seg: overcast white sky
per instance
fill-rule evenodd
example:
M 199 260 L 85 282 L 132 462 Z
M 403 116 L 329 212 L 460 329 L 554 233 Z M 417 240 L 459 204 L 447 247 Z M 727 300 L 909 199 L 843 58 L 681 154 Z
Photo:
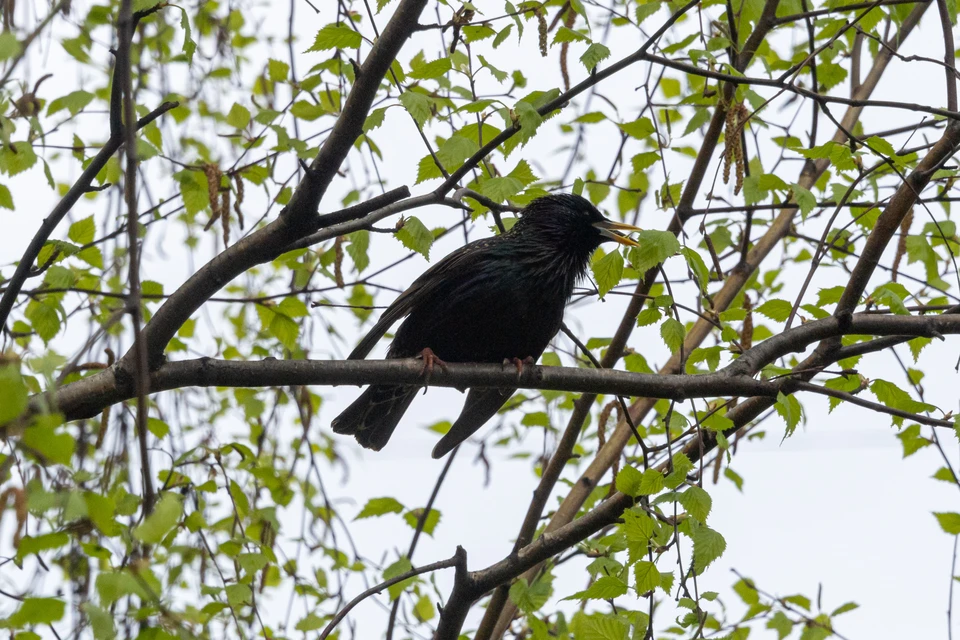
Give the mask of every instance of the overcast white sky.
M 929 478 L 942 463 L 931 446 L 903 462 L 901 445 L 887 419 L 844 406 L 828 415 L 825 402 L 809 398 L 807 425 L 781 444 L 782 422 L 775 418 L 764 424 L 769 436 L 761 442 L 742 442 L 732 466 L 746 480 L 742 494 L 729 481 L 707 487 L 715 501 L 709 522 L 729 543 L 725 555 L 699 580 L 700 590 L 716 590 L 734 604 L 732 568 L 754 579 L 762 589 L 781 595 L 801 592 L 813 598 L 822 584 L 824 611 L 853 599 L 862 606 L 838 619 L 838 630 L 847 638 L 946 637 L 952 539 L 942 533 L 930 512 L 960 510 L 956 488 Z M 489 486 L 484 485 L 484 468 L 474 461 L 475 444 L 463 448 L 436 502 L 443 517 L 434 537 L 422 539 L 413 561 L 418 564 L 450 557 L 458 543 L 468 551 L 470 568 L 481 568 L 507 555 L 536 482 L 529 460 L 509 459 L 514 450 L 487 449 L 494 463 Z M 423 507 L 444 462 L 429 458 L 436 436 L 423 427 L 458 414 L 463 396 L 451 390 L 432 389 L 411 409 L 387 448 L 379 453 L 362 451 L 351 443 L 349 478 L 343 483 L 340 469 L 327 472 L 325 482 L 346 517 L 356 513 L 369 497 L 392 495 L 409 507 Z M 0 268 L 5 276 L 54 202 L 39 165 L 13 183 L 17 212 L 0 211 L 5 236 L 0 241 Z M 413 187 L 422 145 L 401 109 L 391 109 L 375 139 L 387 160 L 380 166 L 389 187 L 408 184 L 416 194 L 430 186 Z M 943 75 L 934 67 L 894 63 L 874 98 L 904 99 L 943 107 Z M 194 268 L 182 250 L 182 232 L 174 225 L 162 233 L 154 226 L 147 241 L 146 277 L 163 282 L 170 293 Z M 957 410 L 958 375 L 953 370 L 960 344 L 954 337 L 922 354 L 919 368 L 936 373 L 923 380 L 929 400 L 945 409 Z M 408 546 L 411 532 L 397 515 L 355 523 L 351 528 L 358 547 L 368 559 L 391 561 Z M 626 298 L 611 296 L 604 303 L 579 304 L 566 319 L 585 336 L 611 336 L 626 304 Z M 559 85 L 555 59 L 542 61 L 529 38 L 520 50 L 508 45 L 490 57 L 508 69 L 518 54 L 530 71 L 530 89 L 547 89 Z M 568 156 L 555 150 L 566 141 L 545 134 L 505 163 L 509 169 L 522 156 L 546 175 L 558 174 Z M 628 116 L 642 101 L 633 90 L 647 70 L 637 66 L 601 88 Z M 330 20 L 331 0 L 323 0 L 319 17 L 304 2 L 297 5 L 298 51 Z M 903 51 L 939 58 L 941 42 L 934 8 Z M 584 147 L 605 168 L 620 140 L 613 127 L 598 127 Z M 631 342 L 652 364 L 665 362 L 667 354 L 655 330 L 637 331 Z M 51 68 L 58 82 L 82 84 L 87 80 L 57 69 L 62 52 L 54 46 L 40 67 L 28 67 L 30 82 Z M 371 600 L 356 610 L 362 637 L 376 637 L 385 617 Z M 321 431 L 358 390 L 345 388 L 330 390 L 319 417 Z M 401 288 L 427 266 L 419 255 L 378 280 Z M 864 362 L 861 371 L 901 383 L 902 375 L 892 358 L 881 355 Z M 373 270 L 403 255 L 395 241 L 374 236 Z M 276 10 L 262 10 L 261 33 L 283 33 L 286 28 L 286 3 L 276 3 Z M 555 583 L 555 595 L 562 598 L 582 588 L 582 576 L 567 570 Z M 669 216 L 656 210 L 651 197 L 644 207 L 640 223 L 647 228 L 665 228 Z M 915 121 L 916 117 L 864 116 L 868 132 Z M 406 47 L 401 58 L 407 60 L 422 46 L 430 59 L 438 54 L 436 40 L 428 33 Z M 430 228 L 450 221 L 451 209 L 435 208 L 417 214 Z M 342 352 L 318 329 L 313 357 L 324 358 Z M 96 213 L 101 222 L 106 214 L 105 197 L 92 206 L 84 201 L 77 208 L 77 218 Z M 811 289 L 838 284 L 842 271 L 823 268 Z M 610 42 L 614 60 L 635 48 L 636 42 L 624 35 Z M 332 210 L 351 185 L 337 182 L 321 210 Z M 806 272 L 796 270 L 781 296 L 790 300 Z M 442 255 L 462 242 L 461 234 L 437 244 L 432 255 Z M 300 73 L 322 59 L 318 54 L 303 54 L 296 63 Z M 531 432 L 524 450 L 539 453 L 542 435 Z M 785 181 L 794 182 L 800 165 L 781 165 Z M 955 463 L 957 442 L 950 433 L 943 438 Z M 332 314 L 340 331 L 349 331 L 346 314 Z M 448 594 L 451 575 L 436 575 L 442 591 Z M 265 45 L 275 57 L 286 58 L 285 46 Z M 103 114 L 86 116 L 82 122 L 99 127 Z M 574 83 L 585 75 L 581 66 L 570 64 Z M 675 157 L 671 168 L 680 176 L 686 165 Z M 821 142 L 833 132 L 821 118 Z M 206 313 L 215 322 L 221 309 L 212 305 Z M 223 94 L 225 106 L 243 96 Z M 390 294 L 380 294 L 377 304 L 389 304 Z M 753 637 L 774 637 L 773 632 L 758 630 Z M 57 180 L 73 179 L 62 167 Z M 499 3 L 489 3 L 491 16 L 499 12 Z M 298 526 L 298 515 L 291 513 L 290 527 Z M 63 224 L 56 237 L 65 237 L 68 224 Z M 85 327 L 70 328 L 79 339 Z M 480 224 L 471 237 L 486 233 Z M 205 260 L 212 254 L 209 246 L 201 254 Z M 362 589 L 356 580 L 351 595 Z

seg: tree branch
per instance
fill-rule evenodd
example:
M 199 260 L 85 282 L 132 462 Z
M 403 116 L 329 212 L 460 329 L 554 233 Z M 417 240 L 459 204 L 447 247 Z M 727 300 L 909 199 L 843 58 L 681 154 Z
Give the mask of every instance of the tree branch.
M 151 368 L 156 368 L 162 361 L 164 349 L 176 332 L 210 297 L 233 279 L 255 265 L 265 263 L 290 250 L 292 243 L 317 226 L 317 206 L 356 140 L 362 133 L 362 126 L 385 74 L 414 28 L 427 0 L 401 0 L 394 14 L 368 55 L 347 98 L 340 116 L 310 167 L 278 219 L 226 249 L 191 276 L 157 311 L 143 331 Z M 121 368 L 129 368 L 132 356 L 129 351 L 118 363 Z
M 391 586 L 422 574 L 457 566 L 460 561 L 462 549 L 458 547 L 457 554 L 451 558 L 413 569 L 376 585 L 364 591 L 349 602 L 336 614 L 319 635 L 319 640 L 324 640 L 346 616 L 350 611 L 368 597 L 380 593 Z

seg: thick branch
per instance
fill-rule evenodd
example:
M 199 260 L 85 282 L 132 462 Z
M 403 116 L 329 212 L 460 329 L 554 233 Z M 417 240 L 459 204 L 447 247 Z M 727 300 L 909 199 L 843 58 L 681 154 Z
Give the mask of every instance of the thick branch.
M 143 331 L 152 369 L 160 364 L 165 347 L 185 321 L 214 294 L 234 278 L 253 266 L 270 261 L 289 249 L 291 244 L 316 227 L 317 211 L 321 199 L 362 130 L 362 126 L 382 80 L 406 40 L 413 31 L 427 0 L 402 0 L 388 24 L 367 57 L 347 98 L 340 116 L 307 173 L 278 219 L 226 249 L 205 265 L 182 285 L 157 311 Z M 130 352 L 119 361 L 122 367 L 129 368 L 131 356 Z
M 522 388 L 683 400 L 687 398 L 757 395 L 775 397 L 781 389 L 779 383 L 754 379 L 754 375 L 765 365 L 789 353 L 802 352 L 811 344 L 842 335 L 863 335 L 913 337 L 939 337 L 960 333 L 960 314 L 909 316 L 860 313 L 846 321 L 833 317 L 804 324 L 772 337 L 747 351 L 738 359 L 716 373 L 691 375 L 642 374 L 609 369 L 530 366 L 518 374 L 514 368 L 495 364 L 449 364 L 447 370 L 435 370 L 428 383 L 433 386 L 459 388 Z M 151 373 L 149 393 L 188 387 L 260 387 L 325 385 L 404 384 L 423 387 L 422 363 L 415 359 L 322 361 L 300 360 L 225 361 L 202 358 L 168 363 Z M 114 366 L 61 388 L 51 394 L 34 397 L 32 411 L 41 411 L 45 405 L 54 407 L 70 420 L 95 416 L 108 406 L 136 397 L 132 381 Z

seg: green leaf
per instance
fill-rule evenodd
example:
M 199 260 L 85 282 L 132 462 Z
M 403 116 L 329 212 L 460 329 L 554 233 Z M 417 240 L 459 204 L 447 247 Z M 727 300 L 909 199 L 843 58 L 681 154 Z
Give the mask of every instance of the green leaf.
M 85 602 L 79 607 L 87 617 L 91 626 L 95 640 L 113 640 L 116 636 L 116 631 L 113 616 L 103 609 L 90 602 Z
M 551 44 L 551 46 L 565 42 L 586 41 L 590 40 L 584 35 L 565 26 L 561 26 L 557 31 Z
M 107 606 L 129 595 L 146 596 L 139 582 L 126 571 L 117 571 L 115 572 L 102 572 L 97 575 L 96 582 L 96 588 L 102 605 Z
M 0 424 L 4 424 L 16 418 L 25 411 L 28 405 L 28 390 L 18 367 L 13 364 L 0 365 Z
M 692 486 L 678 496 L 678 501 L 684 508 L 688 514 L 700 522 L 706 522 L 712 506 L 712 498 L 706 491 L 697 486 Z
M 612 55 L 608 47 L 600 43 L 592 43 L 581 56 L 580 60 L 588 71 L 592 72 L 598 63 Z
M 317 33 L 314 44 L 304 52 L 324 51 L 334 49 L 354 49 L 359 47 L 362 41 L 361 35 L 349 27 L 340 25 L 331 24 L 324 27 Z
M 685 329 L 682 323 L 675 319 L 668 317 L 661 326 L 660 333 L 664 342 L 671 352 L 675 353 L 680 351 L 685 337 Z
M 288 78 L 290 67 L 288 63 L 272 58 L 268 60 L 268 74 L 271 81 L 276 82 L 280 82 L 284 81 Z
M 856 602 L 848 602 L 836 608 L 829 616 L 834 617 L 840 615 L 844 613 L 852 611 L 860 607 Z
M 229 113 L 227 114 L 226 119 L 227 124 L 237 129 L 245 129 L 251 120 L 251 115 L 248 109 L 238 103 L 234 103 Z
M 780 299 L 772 299 L 767 301 L 755 309 L 758 313 L 778 322 L 784 322 L 789 317 L 793 304 L 787 301 Z
M 496 202 L 501 203 L 520 192 L 525 185 L 517 178 L 508 176 L 490 178 L 482 182 L 480 186 L 480 192 Z
M 393 563 L 384 570 L 383 575 L 384 581 L 390 580 L 413 570 L 412 562 L 405 556 Z M 388 588 L 388 591 L 391 601 L 396 600 L 402 592 L 418 578 L 412 577 L 395 584 Z
M 508 175 L 508 177 L 514 178 L 520 181 L 525 186 L 537 181 L 538 178 L 526 160 L 521 159 L 517 165 Z
M 57 532 L 34 536 L 26 535 L 21 539 L 19 547 L 17 549 L 17 560 L 20 561 L 30 555 L 35 555 L 48 550 L 61 548 L 69 544 L 70 540 L 69 535 L 64 532 Z
M 618 473 L 616 477 L 615 483 L 617 491 L 634 497 L 639 495 L 643 474 L 636 468 L 628 465 L 622 468 Z
M 354 519 L 356 520 L 380 516 L 391 513 L 401 513 L 405 507 L 398 501 L 391 497 L 384 497 L 380 498 L 374 498 L 369 500 L 358 515 Z
M 188 15 L 185 9 L 178 7 L 181 12 L 180 26 L 184 31 L 184 40 L 182 48 L 183 53 L 187 59 L 188 65 L 192 65 L 193 57 L 196 50 L 196 44 L 192 37 Z
M 620 251 L 614 250 L 609 253 L 592 262 L 592 271 L 598 286 L 599 292 L 599 296 L 602 297 L 620 283 L 624 270 L 624 261 Z
M 629 629 L 627 623 L 613 616 L 597 613 L 574 619 L 580 622 L 579 628 L 576 634 L 568 637 L 574 637 L 578 640 L 623 640 L 627 638 Z M 642 633 L 639 637 L 643 637 Z
M 785 396 L 782 392 L 778 392 L 777 401 L 775 407 L 777 412 L 785 422 L 787 427 L 785 437 L 792 435 L 802 416 L 802 411 L 800 403 L 793 395 Z
M 922 413 L 935 410 L 934 406 L 926 403 L 914 400 L 908 393 L 896 385 L 887 381 L 880 379 L 873 381 L 869 388 L 881 403 L 889 407 L 912 413 Z
M 413 610 L 415 616 L 420 622 L 424 622 L 428 621 L 434 617 L 436 610 L 432 601 L 428 596 L 424 595 L 419 598 Z
M 803 220 L 815 208 L 816 202 L 815 196 L 808 190 L 798 184 L 795 183 L 790 186 L 794 194 L 794 198 L 799 206 Z
M 70 114 L 75 116 L 95 98 L 94 94 L 82 90 L 78 90 L 55 99 L 51 101 L 47 109 L 47 115 L 50 116 L 64 109 L 69 110 Z
M 50 462 L 65 465 L 69 465 L 76 448 L 76 442 L 70 434 L 62 432 L 57 433 L 57 427 L 53 424 L 40 424 L 26 429 L 22 437 L 22 443 L 45 458 Z
M 943 530 L 950 535 L 960 535 L 960 513 L 950 512 L 934 512 L 935 517 Z
M 290 109 L 290 114 L 299 119 L 310 121 L 316 120 L 323 115 L 326 111 L 323 106 L 311 102 L 307 100 L 297 100 Z
M 680 244 L 676 236 L 669 232 L 650 230 L 645 230 L 638 233 L 637 240 L 640 246 L 631 250 L 631 257 L 633 266 L 642 273 L 662 263 L 668 258 L 680 252 Z
M 444 75 L 452 69 L 452 63 L 450 57 L 445 57 L 434 61 L 426 62 L 411 63 L 412 68 L 408 75 L 412 79 L 425 80 L 438 78 Z
M 664 477 L 662 473 L 655 468 L 649 468 L 643 472 L 638 495 L 654 495 L 660 492 L 664 486 Z
M 915 424 L 908 427 L 897 434 L 897 438 L 900 439 L 903 447 L 903 458 L 908 457 L 920 449 L 933 444 L 931 440 L 920 435 L 921 430 L 920 425 Z
M 13 210 L 15 209 L 13 200 L 12 195 L 8 187 L 0 183 L 0 208 L 5 208 L 9 210 Z
M 224 591 L 228 602 L 232 607 L 238 607 L 252 602 L 252 589 L 246 584 L 230 584 L 225 587 Z
M 22 48 L 15 35 L 10 31 L 4 29 L 0 34 L 0 62 L 16 56 L 21 52 Z
M 431 509 L 427 515 L 422 526 L 422 531 L 428 535 L 432 536 L 435 529 L 440 519 L 441 513 L 435 509 Z M 416 530 L 423 512 L 422 508 L 408 510 L 403 516 L 404 520 L 410 528 Z
M 399 98 L 400 102 L 421 128 L 429 118 L 431 114 L 429 99 L 424 95 L 414 91 L 405 91 Z
M 552 594 L 552 575 L 548 573 L 539 576 L 530 586 L 525 578 L 521 578 L 512 584 L 509 591 L 510 600 L 522 611 L 526 613 L 533 613 L 544 606 Z
M 91 243 L 95 237 L 95 222 L 92 215 L 88 217 L 77 221 L 71 224 L 68 233 L 68 237 L 74 242 L 80 245 L 85 245 Z
M 66 603 L 62 600 L 51 598 L 25 598 L 18 609 L 6 620 L 7 624 L 14 628 L 24 627 L 32 625 L 46 625 L 60 620 L 64 617 Z
M 31 168 L 37 162 L 37 156 L 31 144 L 25 141 L 19 141 L 0 146 L 0 171 L 5 171 L 8 175 L 13 176 L 17 175 Z
M 324 620 L 318 616 L 312 613 L 311 613 L 306 616 L 297 622 L 294 628 L 298 631 L 304 632 L 315 631 L 321 629 L 325 626 Z
M 586 590 L 582 591 L 563 599 L 564 600 L 587 600 L 598 599 L 607 600 L 622 596 L 628 592 L 628 585 L 618 578 L 614 576 L 602 576 L 592 583 Z
M 634 173 L 640 174 L 660 160 L 661 157 L 659 153 L 654 151 L 638 153 L 631 158 L 631 165 Z
M 634 572 L 636 583 L 636 590 L 638 594 L 646 593 L 655 589 L 660 585 L 661 579 L 660 573 L 656 566 L 653 562 L 645 561 L 639 561 L 634 566 Z
M 403 227 L 396 234 L 397 238 L 401 241 L 403 245 L 409 249 L 421 254 L 425 259 L 429 260 L 429 255 L 434 239 L 433 234 L 423 224 L 417 217 L 409 217 L 404 220 Z
M 691 538 L 693 542 L 693 564 L 697 575 L 701 574 L 710 564 L 721 556 L 726 547 L 726 543 L 722 535 L 706 526 L 695 521 L 689 520 L 691 531 Z
M 629 136 L 638 140 L 642 140 L 653 134 L 656 130 L 651 119 L 643 116 L 632 122 L 619 125 L 620 129 Z
M 623 523 L 620 527 L 625 535 L 628 542 L 635 543 L 645 544 L 650 540 L 654 533 L 654 522 L 651 516 L 644 512 L 637 509 L 631 509 L 624 512 L 622 516 Z
M 176 494 L 169 492 L 165 492 L 151 514 L 139 525 L 134 529 L 133 534 L 135 538 L 147 544 L 157 544 L 177 525 L 183 512 L 181 498 Z

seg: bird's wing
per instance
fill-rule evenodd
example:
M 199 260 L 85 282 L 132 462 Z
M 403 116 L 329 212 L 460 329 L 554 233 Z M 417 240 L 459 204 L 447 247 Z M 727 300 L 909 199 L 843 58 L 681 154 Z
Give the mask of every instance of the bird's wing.
M 485 424 L 503 405 L 517 389 L 494 389 L 471 389 L 468 393 L 465 403 L 460 415 L 448 432 L 437 444 L 432 453 L 433 459 L 439 459 L 445 455 L 468 438 Z
M 394 301 L 383 313 L 377 322 L 349 355 L 347 359 L 364 359 L 395 322 L 409 314 L 415 305 L 432 297 L 449 279 L 456 281 L 458 273 L 471 271 L 475 263 L 481 256 L 477 250 L 499 240 L 500 235 L 467 244 L 452 252 L 425 271 L 402 293 Z

